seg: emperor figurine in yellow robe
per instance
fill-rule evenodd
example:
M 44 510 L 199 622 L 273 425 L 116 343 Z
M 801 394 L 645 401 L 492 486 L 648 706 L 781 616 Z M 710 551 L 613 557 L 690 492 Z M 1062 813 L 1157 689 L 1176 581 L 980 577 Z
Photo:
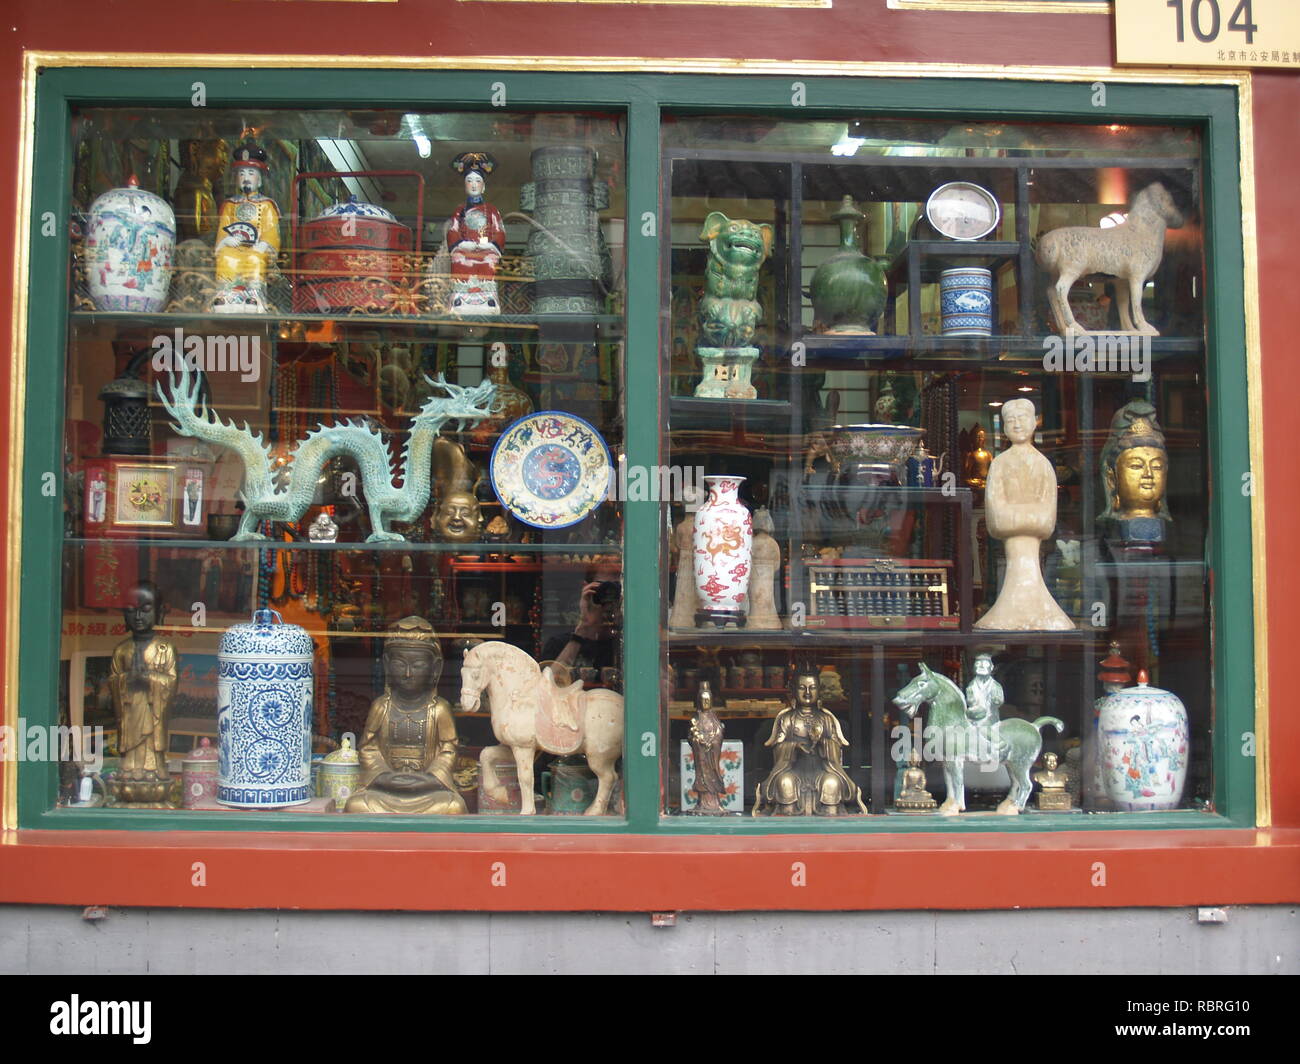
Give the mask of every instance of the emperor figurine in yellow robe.
M 467 808 L 456 788 L 453 773 L 457 749 L 457 733 L 449 703 L 436 694 L 442 667 L 441 649 L 431 623 L 411 615 L 389 626 L 384 655 L 386 686 L 384 693 L 372 703 L 358 751 L 362 770 L 359 790 L 347 801 L 346 813 L 466 814 Z
M 223 203 L 219 214 L 215 252 L 215 271 L 218 287 L 211 309 L 218 313 L 265 313 L 272 310 L 267 291 L 268 282 L 275 269 L 280 248 L 280 212 L 274 200 L 260 193 L 265 177 L 269 172 L 266 152 L 249 140 L 236 150 L 232 162 L 237 193 Z

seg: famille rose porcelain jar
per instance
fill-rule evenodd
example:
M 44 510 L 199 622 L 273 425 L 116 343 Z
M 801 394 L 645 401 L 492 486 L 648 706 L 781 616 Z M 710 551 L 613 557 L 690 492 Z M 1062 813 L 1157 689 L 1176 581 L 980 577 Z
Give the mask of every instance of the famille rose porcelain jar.
M 708 498 L 696 513 L 693 536 L 694 578 L 700 606 L 695 615 L 696 626 L 743 627 L 750 576 L 752 549 L 752 518 L 749 510 L 738 500 L 738 490 L 745 477 L 705 476 Z
M 173 210 L 161 197 L 139 188 L 133 175 L 127 187 L 109 190 L 98 197 L 91 205 L 84 243 L 85 271 L 90 294 L 97 310 L 160 313 L 166 304 L 170 286 L 176 237 L 176 224 Z
M 339 749 L 325 756 L 319 764 L 317 776 L 316 792 L 319 797 L 334 799 L 337 809 L 341 811 L 351 796 L 356 793 L 360 783 L 361 771 L 358 752 L 352 745 L 350 737 L 345 736 Z
M 1098 724 L 1102 774 L 1107 795 L 1118 809 L 1126 811 L 1155 811 L 1176 809 L 1180 805 L 1187 774 L 1189 743 L 1187 713 L 1181 700 L 1170 692 L 1147 685 L 1147 673 L 1142 669 L 1136 686 L 1118 690 L 1102 700 Z
M 182 804 L 184 809 L 215 809 L 220 808 L 216 800 L 218 784 L 218 752 L 207 737 L 203 737 L 182 762 Z
M 298 805 L 311 801 L 311 728 L 314 646 L 305 628 L 283 622 L 276 610 L 257 610 L 251 623 L 235 624 L 221 638 L 218 657 L 218 700 L 219 776 L 217 799 L 222 805 L 244 808 L 262 808 Z

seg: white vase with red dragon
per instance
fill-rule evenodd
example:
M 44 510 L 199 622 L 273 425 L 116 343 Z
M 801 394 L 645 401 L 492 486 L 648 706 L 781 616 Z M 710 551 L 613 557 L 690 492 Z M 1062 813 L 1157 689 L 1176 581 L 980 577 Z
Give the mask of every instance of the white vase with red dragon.
M 697 626 L 744 627 L 752 558 L 752 519 L 749 509 L 738 500 L 738 491 L 745 477 L 716 475 L 704 477 L 709 497 L 696 513 L 693 538 L 694 576 L 699 603 L 695 618 Z

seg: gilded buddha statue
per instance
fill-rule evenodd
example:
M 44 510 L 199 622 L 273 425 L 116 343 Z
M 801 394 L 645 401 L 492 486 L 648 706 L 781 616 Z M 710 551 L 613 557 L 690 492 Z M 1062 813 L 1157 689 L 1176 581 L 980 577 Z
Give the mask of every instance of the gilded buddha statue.
M 450 704 L 436 694 L 443 662 L 437 637 L 429 621 L 411 615 L 389 626 L 384 655 L 386 689 L 373 703 L 363 732 L 359 753 L 362 772 L 359 790 L 347 801 L 346 812 L 433 814 L 466 814 L 467 808 L 455 787 L 453 772 L 457 748 L 457 734 Z
M 987 433 L 982 425 L 977 425 L 970 431 L 970 450 L 965 454 L 963 462 L 963 480 L 966 485 L 978 489 L 984 489 L 987 479 L 988 473 L 993 457 L 987 446 Z
M 118 726 L 119 769 L 113 788 L 113 797 L 122 804 L 165 805 L 172 784 L 166 761 L 169 708 L 178 683 L 178 656 L 173 643 L 155 634 L 155 626 L 161 623 L 166 609 L 159 588 L 145 580 L 134 587 L 122 614 L 129 636 L 116 646 L 112 655 L 109 685 Z
M 213 240 L 218 227 L 218 205 L 214 191 L 214 183 L 221 180 L 229 164 L 230 150 L 228 142 L 218 137 L 180 141 L 179 149 L 183 168 L 173 194 L 178 241 L 193 239 Z
M 1159 552 L 1165 537 L 1164 523 L 1171 519 L 1166 500 L 1168 457 L 1163 433 L 1157 421 L 1154 407 L 1147 400 L 1137 399 L 1129 402 L 1114 415 L 1108 439 L 1101 453 L 1101 469 L 1107 507 L 1099 518 L 1109 524 L 1108 541 L 1114 554 L 1120 557 L 1149 555 Z
M 861 800 L 860 790 L 842 767 L 842 748 L 848 745 L 837 718 L 821 705 L 820 676 L 816 668 L 806 667 L 797 670 L 793 680 L 793 703 L 775 718 L 770 736 L 764 746 L 773 747 L 774 765 L 767 778 L 758 786 L 753 815 L 840 815 L 866 809 Z

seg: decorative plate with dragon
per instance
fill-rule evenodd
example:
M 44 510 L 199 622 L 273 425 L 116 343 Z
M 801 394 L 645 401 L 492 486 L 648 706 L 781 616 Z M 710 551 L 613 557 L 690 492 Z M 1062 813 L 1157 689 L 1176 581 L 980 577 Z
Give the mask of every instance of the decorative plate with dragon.
M 538 528 L 564 528 L 580 522 L 604 500 L 609 489 L 612 466 L 609 450 L 597 430 L 582 418 L 559 411 L 544 411 L 521 418 L 508 426 L 498 439 L 490 458 L 490 478 L 495 492 L 504 507 L 521 522 Z

